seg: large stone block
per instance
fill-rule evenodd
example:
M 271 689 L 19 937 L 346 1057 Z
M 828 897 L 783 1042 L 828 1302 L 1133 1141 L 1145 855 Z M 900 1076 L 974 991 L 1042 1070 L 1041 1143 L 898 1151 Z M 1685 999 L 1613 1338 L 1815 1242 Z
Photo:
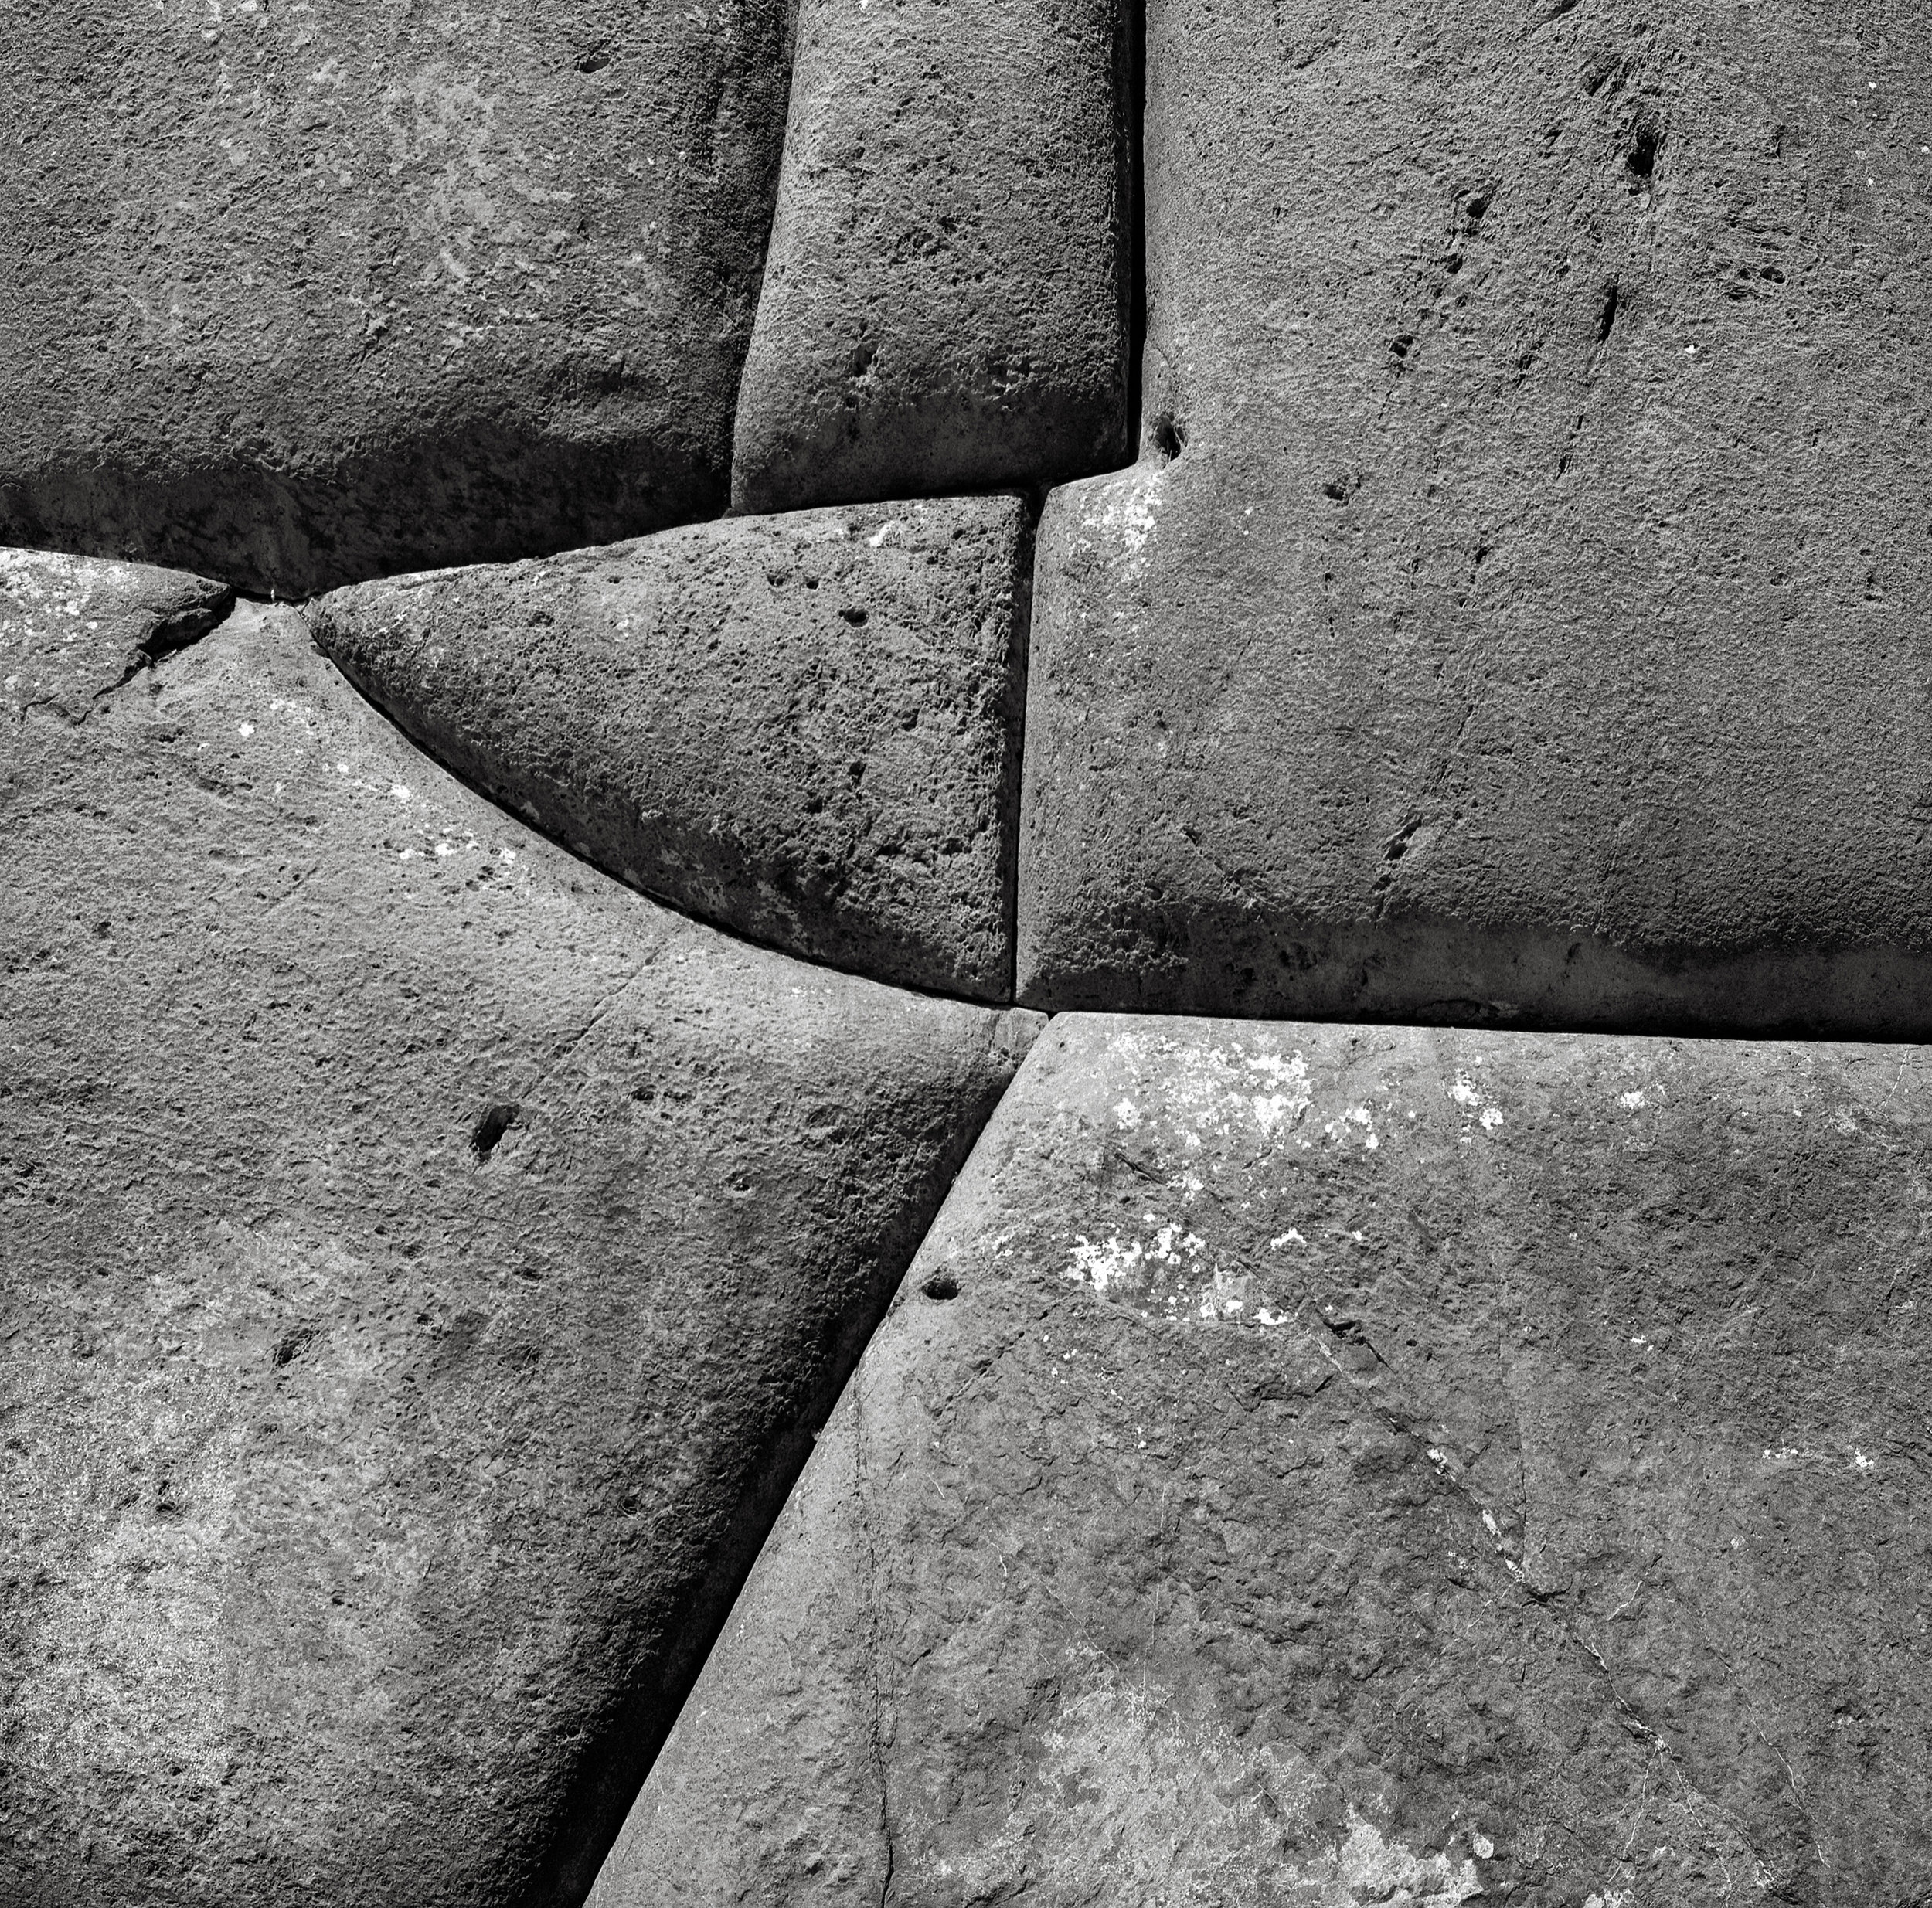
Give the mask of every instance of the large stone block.
M 1132 300 L 1133 125 L 1130 9 L 1118 0 L 804 0 L 771 250 L 740 396 L 733 466 L 733 507 L 747 511 L 1049 482 L 1122 462 L 1131 454 L 1128 358 Z
M 1032 539 L 1026 505 L 1012 496 L 917 502 L 727 520 L 515 566 L 460 570 L 355 587 L 309 607 L 318 641 L 352 679 L 437 758 L 624 881 L 785 951 L 885 979 L 984 999 L 1009 998 L 1019 743 Z
M 1917 345 L 1932 278 L 1932 17 L 1826 6 L 1652 11 L 1452 0 L 1420 8 L 1154 3 L 1149 9 L 1148 449 L 1141 467 L 1052 499 L 1040 532 L 1019 930 L 1022 998 L 1057 1005 L 1917 1035 L 1932 1024 L 1932 850 L 1922 764 L 1929 749 L 1932 363 Z
M 1921 1049 L 1066 1016 L 1053 1022 L 992 1120 L 815 1454 L 597 1884 L 594 1908 L 690 1903 L 1211 1902 L 1678 1908 L 1918 1901 L 1932 1886 L 1931 1487 L 1921 1460 L 1932 1072 Z
M 37 9 L 9 36 L 7 163 L 0 171 L 0 379 L 10 400 L 0 461 L 0 539 L 196 566 L 257 590 L 298 595 L 369 575 L 603 541 L 720 509 L 726 499 L 732 414 L 774 192 L 787 80 L 781 0 L 635 9 L 595 0 L 543 7 L 427 4 L 114 7 Z
M 219 612 L 221 594 L 192 577 L 12 553 L 0 566 L 6 725 L 0 768 L 0 1898 L 11 1908 L 257 1908 L 264 1902 L 451 1908 L 577 1901 L 829 1403 L 1032 1030 L 1030 1019 L 905 995 L 744 946 L 655 908 L 530 833 L 419 755 L 310 648 L 295 613 L 243 607 L 192 650 L 148 670 L 143 654 Z

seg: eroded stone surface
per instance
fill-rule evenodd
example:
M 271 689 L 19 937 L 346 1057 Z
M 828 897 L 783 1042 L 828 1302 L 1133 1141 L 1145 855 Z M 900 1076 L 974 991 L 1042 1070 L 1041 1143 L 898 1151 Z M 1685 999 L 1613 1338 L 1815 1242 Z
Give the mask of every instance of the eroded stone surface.
M 1698 4 L 1658 13 L 1460 0 L 1426 8 L 1155 3 L 1149 8 L 1148 454 L 1140 468 L 1056 496 L 1043 521 L 1029 715 L 1019 944 L 1022 997 L 1055 1005 L 1919 1034 L 1932 1023 L 1932 875 L 1921 764 L 1932 741 L 1927 648 L 1929 364 L 1917 345 L 1932 239 L 1932 25 L 1926 16 Z
M 804 0 L 771 250 L 740 396 L 732 471 L 734 508 L 764 512 L 841 501 L 1049 482 L 1121 462 L 1131 452 L 1128 371 L 1132 206 L 1128 22 L 1117 0 L 912 0 L 868 8 L 849 0 Z
M 639 11 L 593 0 L 549 7 L 250 4 L 56 9 L 22 22 L 9 46 L 8 162 L 0 185 L 0 375 L 11 399 L 0 463 L 0 539 L 191 565 L 254 590 L 298 595 L 367 575 L 602 541 L 722 508 L 726 494 L 732 415 L 775 187 L 787 82 L 780 0 Z
M 1476 1900 L 1638 1908 L 1916 1901 L 1932 1883 L 1926 1568 L 1932 1508 L 1923 1468 L 1923 1264 L 1932 1074 L 1920 1049 L 1685 1042 L 1066 1015 L 1053 1022 L 993 1119 L 824 1437 L 597 1884 L 595 1908 L 688 1902 L 1134 1901 L 1447 1908 Z
M 515 566 L 457 570 L 361 586 L 327 597 L 308 613 L 319 643 L 360 687 L 441 760 L 614 874 L 711 920 L 801 955 L 883 978 L 988 1000 L 1010 995 L 1012 898 L 1031 536 L 1026 505 L 1011 496 L 909 502 L 727 520 Z
M 1032 1030 L 1029 1019 L 913 997 L 750 948 L 654 907 L 529 832 L 419 755 L 311 649 L 296 614 L 243 607 L 189 653 L 127 675 L 156 626 L 221 600 L 196 578 L 17 554 L 3 563 L 0 1075 L 0 1899 L 19 1906 L 560 1903 L 580 1893 L 822 1413 Z

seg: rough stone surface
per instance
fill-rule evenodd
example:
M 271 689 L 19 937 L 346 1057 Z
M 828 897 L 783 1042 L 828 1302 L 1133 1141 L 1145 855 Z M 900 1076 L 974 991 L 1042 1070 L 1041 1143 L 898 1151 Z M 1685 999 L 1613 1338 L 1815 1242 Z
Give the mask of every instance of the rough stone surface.
M 1147 451 L 1138 469 L 1056 497 L 1040 532 L 1019 928 L 1022 998 L 1043 1005 L 1921 1034 L 1932 1024 L 1932 839 L 1927 823 L 1930 362 L 1918 344 L 1932 268 L 1932 15 L 1905 9 L 1570 6 L 1467 0 L 1411 8 L 1153 0 L 1148 15 Z
M 12 554 L 0 566 L 6 717 L 0 761 L 0 1898 L 10 1908 L 255 1908 L 267 1902 L 430 1908 L 577 1901 L 838 1385 L 1031 1031 L 1030 1019 L 900 994 L 736 944 L 624 891 L 500 814 L 410 747 L 310 648 L 295 613 L 242 608 L 189 652 L 143 670 L 141 645 L 221 601 L 196 578 Z
M 1427 1904 L 1504 1900 L 1566 1908 L 1918 1903 L 1932 1886 L 1923 1294 L 1932 1080 L 1923 1050 L 1066 1016 L 1052 1024 L 987 1130 L 806 1471 L 592 1896 L 597 1908 L 685 1902 Z
M 781 0 L 724 0 L 717 6 L 359 5 L 113 7 L 38 9 L 9 37 L 7 162 L 0 170 L 0 377 L 11 401 L 0 468 L 0 539 L 192 565 L 259 591 L 298 594 L 373 574 L 604 540 L 722 508 L 727 491 L 732 413 L 774 192 L 787 82 Z
M 801 0 L 798 43 L 770 254 L 740 391 L 733 464 L 733 508 L 752 512 L 941 491 L 1039 485 L 1123 462 L 1131 454 L 1128 380 L 1132 206 L 1128 10 L 1114 0 Z
M 607 870 L 700 915 L 792 952 L 880 978 L 985 999 L 1011 995 L 1011 917 L 1031 532 L 1023 502 L 993 496 L 728 520 L 512 566 L 462 570 L 355 587 L 310 607 L 318 642 L 359 686 L 442 761 Z

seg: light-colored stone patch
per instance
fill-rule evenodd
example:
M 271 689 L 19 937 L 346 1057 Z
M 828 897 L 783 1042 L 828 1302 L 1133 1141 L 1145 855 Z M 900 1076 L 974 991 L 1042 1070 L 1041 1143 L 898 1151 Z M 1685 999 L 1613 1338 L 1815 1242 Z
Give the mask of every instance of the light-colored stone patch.
M 1125 1686 L 1111 1663 L 1084 1649 L 1071 1652 L 1064 1685 L 1071 1693 L 1040 1732 L 1032 1777 L 1002 1828 L 967 1861 L 937 1861 L 930 1877 L 954 1899 L 995 1899 L 1023 1873 L 1044 1899 L 1091 1886 L 1097 1859 L 1104 1861 L 1113 1900 L 1217 1901 L 1234 1908 L 1350 1908 L 1372 1901 L 1386 1908 L 1458 1908 L 1482 1895 L 1473 1851 L 1495 1845 L 1472 1827 L 1470 1844 L 1435 1852 L 1413 1848 L 1345 1799 L 1338 1784 L 1291 1742 L 1254 1743 L 1186 1719 L 1168 1692 L 1151 1685 Z

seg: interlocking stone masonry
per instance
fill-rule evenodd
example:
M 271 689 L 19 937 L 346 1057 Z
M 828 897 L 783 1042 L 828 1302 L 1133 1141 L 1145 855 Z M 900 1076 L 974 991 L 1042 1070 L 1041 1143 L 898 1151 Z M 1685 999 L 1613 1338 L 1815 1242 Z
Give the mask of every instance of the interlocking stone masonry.
M 1131 454 L 1129 357 L 1134 313 L 1131 14 L 1121 0 L 800 0 L 798 46 L 771 250 L 740 396 L 732 474 L 734 508 L 753 512 L 939 491 L 1037 485 L 1121 463 Z
M 1152 1 L 1148 17 L 1147 451 L 1139 468 L 1070 488 L 1049 502 L 1040 535 L 1019 927 L 1021 996 L 1042 1005 L 1919 1036 L 1932 1029 L 1932 703 L 1928 703 L 1932 363 L 1917 345 L 1932 270 L 1932 15 L 1697 4 L 1651 12 L 1459 0 L 1427 9 Z
M 614 875 L 713 921 L 796 954 L 885 980 L 984 999 L 1010 998 L 1019 743 L 1032 535 L 1026 505 L 1009 496 L 921 501 L 727 520 L 514 566 L 454 570 L 363 585 L 325 597 L 308 612 L 318 642 L 359 686 L 437 758 Z
M 981 1901 L 1460 1905 L 1904 1903 L 1932 1887 L 1932 1650 L 1921 1380 L 1931 1329 L 1920 1279 L 1932 1164 L 1932 1073 L 1921 1050 L 1071 1015 L 1053 1022 L 987 1129 L 806 1470 L 592 1895 L 594 1908 Z
M 10 555 L 0 566 L 5 904 L 0 914 L 0 1386 L 1 1899 L 8 1908 L 520 1907 L 578 1901 L 818 1423 L 1033 1029 L 1032 1018 L 919 998 L 767 954 L 666 913 L 571 859 L 439 770 L 348 690 L 289 611 L 243 607 L 188 652 L 143 668 L 141 645 L 219 597 L 196 579 L 69 559 Z
M 403 7 L 338 1 L 36 9 L 9 34 L 5 161 L 0 167 L 0 383 L 9 393 L 9 427 L 0 450 L 0 540 L 188 565 L 254 591 L 298 596 L 367 576 L 604 541 L 721 509 L 726 501 L 733 400 L 757 295 L 784 112 L 784 7 L 776 0 L 641 10 L 590 0 L 535 7 L 425 0 Z

